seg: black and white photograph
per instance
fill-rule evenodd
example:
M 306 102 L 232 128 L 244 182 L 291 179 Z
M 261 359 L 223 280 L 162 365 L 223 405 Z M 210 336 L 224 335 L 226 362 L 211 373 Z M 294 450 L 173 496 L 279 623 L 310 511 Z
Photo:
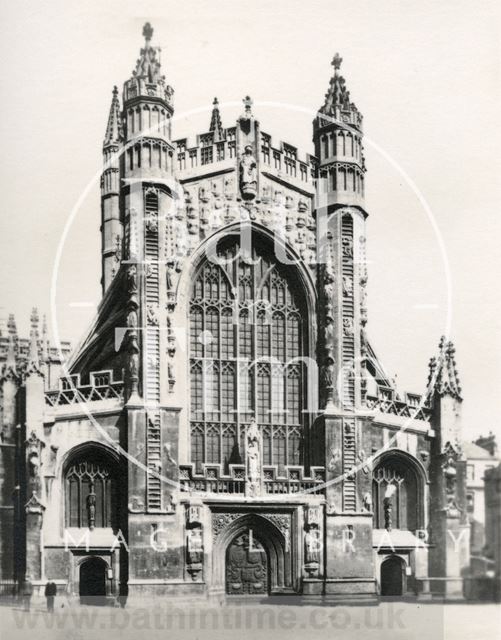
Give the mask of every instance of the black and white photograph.
M 0 635 L 7 640 L 159 640 L 303 640 L 493 640 L 501 634 L 501 363 L 499 274 L 501 270 L 501 2 L 494 0 L 380 0 L 107 0 L 25 0 L 0 6 L 1 111 L 0 318 Z

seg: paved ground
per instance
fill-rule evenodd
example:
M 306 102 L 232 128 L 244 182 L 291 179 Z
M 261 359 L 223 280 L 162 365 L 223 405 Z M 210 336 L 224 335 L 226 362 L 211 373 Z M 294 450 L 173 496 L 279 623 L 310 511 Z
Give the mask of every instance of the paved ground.
M 125 609 L 91 606 L 82 606 L 59 599 L 54 615 L 45 613 L 43 601 L 33 602 L 30 613 L 24 613 L 19 606 L 0 606 L 0 630 L 2 640 L 44 640 L 49 638 L 56 640 L 114 640 L 154 640 L 158 638 L 178 640 L 240 640 L 268 638 L 275 640 L 291 640 L 302 637 L 311 640 L 333 639 L 406 640 L 492 640 L 501 637 L 501 606 L 492 604 L 456 604 L 384 602 L 377 607 L 359 606 L 350 607 L 340 606 L 281 605 L 250 602 L 232 605 L 195 607 L 189 603 L 177 604 L 163 600 L 129 603 Z

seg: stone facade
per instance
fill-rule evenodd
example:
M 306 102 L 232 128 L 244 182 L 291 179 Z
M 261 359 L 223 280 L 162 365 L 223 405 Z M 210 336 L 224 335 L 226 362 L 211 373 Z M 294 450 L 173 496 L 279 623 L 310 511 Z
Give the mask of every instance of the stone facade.
M 484 493 L 485 489 L 484 479 L 486 472 L 499 464 L 499 458 L 494 437 L 480 438 L 473 442 L 463 442 L 463 450 L 467 459 L 467 506 L 471 530 L 470 540 L 471 554 L 478 557 L 483 554 L 485 543 L 485 528 L 486 518 Z
M 426 393 L 401 395 L 387 377 L 367 339 L 364 179 L 362 116 L 349 96 L 337 54 L 326 98 L 313 123 L 314 154 L 300 155 L 294 145 L 274 142 L 255 117 L 249 96 L 236 123 L 225 129 L 215 100 L 208 131 L 197 136 L 195 144 L 172 138 L 173 91 L 161 73 L 151 28 L 145 25 L 145 43 L 132 76 L 124 84 L 121 100 L 115 87 L 103 146 L 102 203 L 102 298 L 97 319 L 69 363 L 70 374 L 51 389 L 35 349 L 21 373 L 14 358 L 7 359 L 3 372 L 2 507 L 12 511 L 16 563 L 3 562 L 2 579 L 20 581 L 28 573 L 37 586 L 50 577 L 72 594 L 86 595 L 88 571 L 102 572 L 105 595 L 175 595 L 206 598 L 243 593 L 297 594 L 336 601 L 370 601 L 381 595 L 462 596 L 462 572 L 469 562 L 464 459 L 460 444 L 461 396 L 451 343 L 442 339 L 437 357 L 432 359 Z M 247 364 L 248 376 L 241 375 L 235 344 L 240 352 L 264 349 L 272 357 Z M 12 528 L 2 528 L 2 549 L 12 549 Z
M 485 535 L 486 539 L 486 555 L 494 561 L 494 585 L 493 594 L 494 598 L 497 602 L 501 602 L 501 464 L 494 468 L 487 470 L 485 474 L 485 501 L 486 523 Z

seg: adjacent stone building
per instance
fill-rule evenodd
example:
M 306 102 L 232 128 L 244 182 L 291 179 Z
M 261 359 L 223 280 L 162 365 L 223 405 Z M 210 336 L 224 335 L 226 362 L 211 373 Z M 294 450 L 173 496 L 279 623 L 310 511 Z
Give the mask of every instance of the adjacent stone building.
M 27 574 L 40 586 L 49 577 L 68 592 L 84 598 L 123 593 L 134 595 L 218 597 L 248 594 L 295 594 L 344 602 L 369 601 L 381 595 L 461 596 L 463 569 L 469 565 L 469 527 L 466 508 L 466 463 L 461 447 L 461 397 L 452 344 L 442 339 L 424 394 L 399 394 L 384 372 L 367 337 L 366 209 L 362 116 L 349 95 L 337 54 L 325 99 L 313 122 L 313 153 L 301 154 L 293 144 L 277 142 L 262 128 L 248 96 L 238 121 L 224 127 L 216 99 L 208 128 L 193 141 L 172 137 L 173 91 L 162 74 L 150 26 L 144 26 L 145 43 L 131 77 L 113 95 L 103 148 L 102 201 L 102 296 L 97 319 L 69 363 L 69 372 L 51 389 L 39 352 L 33 347 L 23 372 L 9 356 L 2 371 L 2 510 L 7 516 L 2 532 L 2 579 L 20 581 Z
M 492 435 L 478 439 L 474 442 L 463 442 L 463 450 L 467 460 L 467 507 L 470 524 L 470 545 L 472 555 L 477 556 L 482 555 L 485 544 L 485 524 L 486 520 L 485 503 L 485 475 L 487 471 L 498 465 L 500 461 L 494 436 Z
M 485 502 L 486 520 L 485 533 L 486 543 L 485 552 L 487 557 L 493 560 L 493 576 L 494 582 L 492 595 L 497 602 L 501 602 L 501 463 L 495 467 L 486 471 L 485 476 Z

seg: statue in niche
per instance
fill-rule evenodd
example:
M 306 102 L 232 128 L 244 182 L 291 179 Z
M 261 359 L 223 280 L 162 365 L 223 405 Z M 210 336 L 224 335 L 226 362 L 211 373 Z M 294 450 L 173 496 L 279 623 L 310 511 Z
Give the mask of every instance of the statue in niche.
M 334 341 L 335 337 L 334 324 L 333 319 L 328 315 L 327 322 L 325 328 L 325 344 L 327 352 L 331 354 L 334 347 Z
M 248 476 L 252 481 L 260 478 L 260 433 L 256 421 L 252 420 L 251 424 L 247 433 L 247 450 L 248 472 Z
M 305 559 L 307 564 L 314 563 L 318 564 L 320 556 L 320 544 L 321 546 L 319 531 L 315 528 L 311 527 L 305 534 Z
M 240 187 L 242 195 L 245 199 L 251 199 L 255 197 L 257 193 L 257 165 L 251 145 L 246 145 L 240 163 Z
M 175 264 L 175 260 L 168 260 L 166 264 L 166 284 L 168 292 L 172 292 L 174 288 L 174 275 L 176 271 Z
M 328 466 L 328 470 L 335 473 L 338 463 L 341 461 L 342 455 L 340 448 L 331 448 L 330 453 L 331 453 L 331 457 Z
M 202 530 L 199 528 L 195 528 L 188 531 L 187 549 L 188 555 L 188 560 L 189 564 L 198 564 L 202 563 L 203 557 L 203 549 Z
M 93 530 L 95 526 L 96 506 L 96 496 L 92 488 L 92 490 L 87 497 L 87 508 L 89 528 L 91 530 Z
M 385 529 L 391 532 L 392 526 L 392 504 L 390 498 L 384 498 L 383 502 L 384 516 Z
M 261 471 L 261 435 L 259 429 L 255 420 L 253 418 L 247 432 L 246 439 L 246 465 L 248 492 L 250 496 L 256 496 L 260 494 Z

